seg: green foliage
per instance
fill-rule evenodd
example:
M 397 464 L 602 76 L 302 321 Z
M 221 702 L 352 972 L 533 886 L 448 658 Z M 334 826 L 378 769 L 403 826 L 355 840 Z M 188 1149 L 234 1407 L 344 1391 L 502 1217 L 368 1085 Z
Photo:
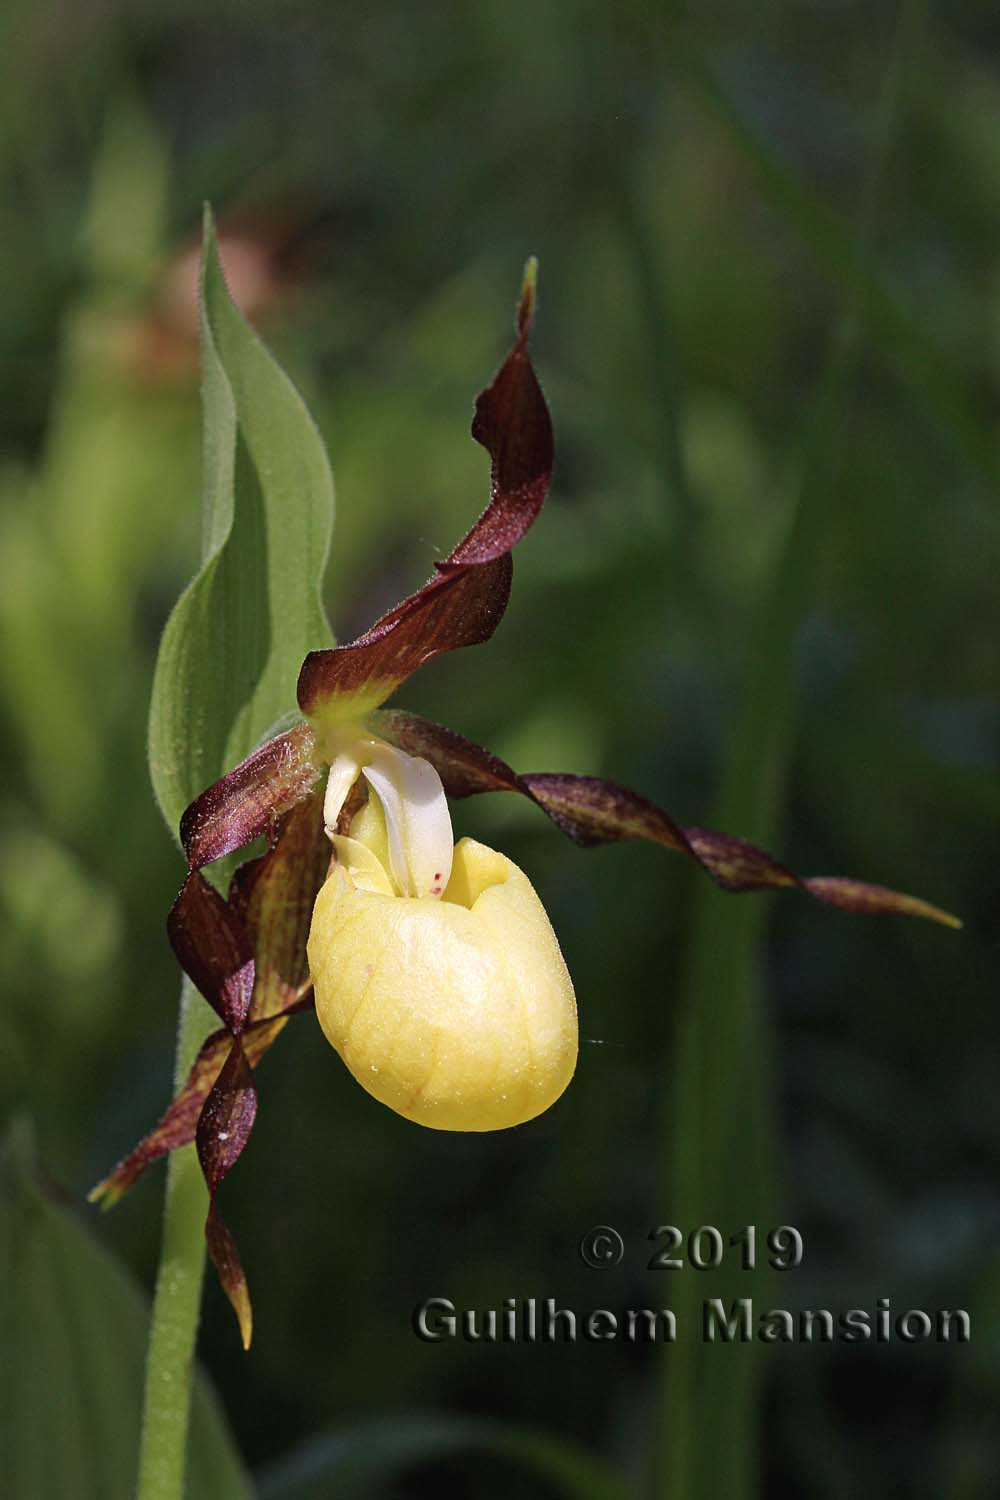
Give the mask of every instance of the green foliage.
M 668 1142 L 670 1177 L 681 1217 L 779 1223 L 786 1191 L 775 1107 L 774 1042 L 761 970 L 767 904 L 749 904 L 725 913 L 716 893 L 701 887 L 694 897 L 678 1039 L 673 1119 Z M 847 393 L 864 327 L 873 210 L 896 115 L 896 80 L 907 55 L 901 21 L 887 65 L 859 226 L 834 261 L 847 263 L 843 309 L 832 338 L 825 376 L 812 408 L 807 407 L 798 459 L 797 493 L 787 529 L 761 593 L 746 652 L 741 702 L 724 762 L 715 822 L 772 847 L 779 845 L 799 690 L 794 640 L 821 577 L 821 561 L 839 481 Z M 724 1493 L 736 1500 L 759 1493 L 763 1366 L 756 1345 L 731 1351 L 690 1342 L 665 1372 L 664 1420 L 661 1435 L 661 1471 L 695 1500 Z M 719 1412 L 719 1442 L 704 1446 L 692 1442 L 694 1412 L 706 1408 Z M 764 1265 L 755 1279 L 754 1298 L 781 1303 L 775 1278 Z M 747 1292 L 740 1276 L 723 1273 L 712 1290 L 727 1302 Z M 782 176 L 765 148 L 755 153 L 767 171 Z M 683 1300 L 693 1321 L 697 1318 L 696 1299 L 689 1285 Z M 719 1108 L 718 1101 L 731 1091 L 740 1108 Z
M 723 1209 L 767 1202 L 733 1058 L 745 1028 L 718 1039 L 707 1018 L 747 1019 L 723 990 L 750 996 L 771 1064 L 753 1086 L 780 1127 L 782 1213 L 804 1229 L 807 1257 L 780 1295 L 808 1307 L 884 1293 L 908 1305 L 972 1307 L 970 1349 L 750 1351 L 752 1401 L 766 1400 L 767 1424 L 733 1420 L 731 1461 L 749 1473 L 761 1441 L 773 1488 L 825 1496 L 988 1494 L 997 1469 L 1000 1350 L 987 1332 L 996 1307 L 995 923 L 997 547 L 995 409 L 1000 85 L 988 61 L 997 26 L 983 0 L 930 9 L 906 67 L 870 257 L 854 256 L 858 210 L 895 9 L 776 5 L 691 11 L 682 29 L 662 7 L 534 7 L 529 24 L 484 0 L 461 9 L 300 5 L 293 20 L 259 3 L 214 14 L 188 0 L 73 12 L 17 2 L 0 19 L 8 76 L 0 145 L 0 363 L 5 459 L 0 475 L 2 1104 L 31 1110 L 47 1167 L 78 1199 L 167 1102 L 177 973 L 161 929 L 182 868 L 151 799 L 142 741 L 156 643 L 173 600 L 194 571 L 198 433 L 195 338 L 170 321 L 178 262 L 193 255 L 203 198 L 216 202 L 229 285 L 335 439 L 340 513 L 330 581 L 344 638 L 421 582 L 484 495 L 485 456 L 465 437 L 471 397 L 502 353 L 511 281 L 529 251 L 542 260 L 537 362 L 557 427 L 556 485 L 544 522 L 518 555 L 512 607 L 489 651 L 428 667 L 402 700 L 531 769 L 604 773 L 637 787 L 690 821 L 724 820 L 735 833 L 784 826 L 770 846 L 798 869 L 850 872 L 929 894 L 967 919 L 960 938 L 890 921 L 853 921 L 796 898 L 742 902 L 698 894 L 707 1075 L 687 1081 L 710 1125 L 705 1136 L 672 1094 L 694 884 L 658 850 L 565 848 L 521 798 L 455 807 L 458 830 L 497 844 L 528 871 L 548 906 L 578 990 L 584 1043 L 573 1089 L 538 1127 L 473 1142 L 413 1132 L 367 1108 L 305 1019 L 261 1074 L 262 1110 L 251 1149 L 224 1189 L 255 1291 L 258 1342 L 243 1361 L 222 1298 L 206 1297 L 201 1342 L 248 1460 L 267 1468 L 320 1433 L 419 1407 L 535 1424 L 621 1461 L 635 1494 L 662 1415 L 662 1362 L 630 1349 L 424 1348 L 408 1328 L 413 1300 L 439 1290 L 475 1308 L 534 1291 L 579 1307 L 673 1301 L 678 1288 L 643 1274 L 643 1225 L 680 1216 L 663 1174 L 664 1140 L 704 1168 L 737 1138 L 747 1170 Z M 821 489 L 825 536 L 781 637 L 793 654 L 794 722 L 775 717 L 774 654 L 757 632 L 801 478 Z M 848 288 L 864 320 L 864 349 L 814 461 L 802 445 Z M 155 1180 L 101 1228 L 148 1275 L 160 1236 Z M 626 1265 L 600 1276 L 576 1265 L 576 1237 L 605 1218 L 626 1235 Z M 718 1453 L 725 1402 L 696 1394 L 688 1409 L 691 1447 Z M 280 296 L 248 298 L 233 230 L 278 279 Z M 510 1492 L 511 1473 L 468 1468 L 477 1500 Z M 132 355 L 154 326 L 173 329 L 172 362 Z M 194 783 L 239 757 L 227 724 L 210 766 L 177 768 Z M 255 467 L 238 435 L 234 467 L 255 507 Z M 272 718 L 292 707 L 292 679 L 275 691 Z M 719 1385 L 740 1387 L 742 1372 L 720 1357 Z M 716 1292 L 711 1272 L 680 1294 Z M 191 790 L 176 781 L 169 819 Z
M 422 1465 L 466 1457 L 472 1465 L 480 1455 L 502 1460 L 512 1480 L 526 1471 L 542 1481 L 545 1493 L 571 1500 L 623 1500 L 624 1490 L 594 1455 L 574 1445 L 534 1429 L 459 1416 L 403 1414 L 389 1421 L 360 1423 L 351 1429 L 314 1438 L 308 1445 L 259 1477 L 259 1500 L 324 1500 L 334 1494 L 338 1500 L 358 1500 L 385 1491 L 387 1485 Z
M 170 827 L 176 831 L 181 811 L 198 793 L 250 751 L 278 719 L 295 709 L 295 680 L 305 653 L 332 640 L 319 598 L 333 524 L 333 488 L 324 446 L 297 392 L 233 305 L 226 288 L 210 216 L 206 211 L 201 311 L 203 423 L 202 566 L 168 619 L 159 650 L 150 714 L 150 765 L 156 797 Z
M 134 1280 L 84 1226 L 74 1210 L 60 1203 L 40 1178 L 26 1126 L 16 1121 L 0 1146 L 0 1327 L 7 1374 L 0 1411 L 0 1446 L 4 1455 L 4 1494 L 11 1500 L 100 1500 L 133 1492 L 149 1307 Z M 212 1389 L 199 1374 L 196 1384 L 189 1449 L 189 1500 L 249 1500 L 251 1486 Z
M 202 384 L 202 566 L 168 619 L 157 658 L 149 722 L 150 767 L 156 796 L 169 826 L 176 829 L 184 807 L 217 776 L 244 757 L 280 716 L 292 710 L 297 670 L 306 652 L 331 640 L 320 597 L 333 521 L 333 486 L 324 446 L 298 393 L 235 308 L 226 288 L 210 211 L 205 209 L 199 302 Z M 163 1243 L 150 1337 L 139 1473 L 141 1500 L 171 1500 L 182 1491 L 187 1407 L 185 1377 L 193 1352 L 205 1253 L 203 1227 L 208 1201 L 193 1145 L 172 1154 L 169 1169 Z M 179 1089 L 215 1017 L 185 979 L 178 1028 L 174 1084 Z

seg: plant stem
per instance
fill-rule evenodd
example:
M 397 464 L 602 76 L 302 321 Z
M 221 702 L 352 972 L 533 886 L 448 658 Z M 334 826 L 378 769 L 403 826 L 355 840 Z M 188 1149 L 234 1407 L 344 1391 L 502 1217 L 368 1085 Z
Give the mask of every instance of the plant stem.
M 180 1500 L 183 1494 L 195 1343 L 205 1260 L 204 1224 L 208 1205 L 207 1191 L 193 1144 L 171 1154 L 169 1160 L 162 1245 L 148 1345 L 137 1493 L 137 1500 Z M 182 983 L 175 1076 L 175 1092 L 184 1083 L 198 1049 L 214 1025 L 213 1013 L 187 978 Z

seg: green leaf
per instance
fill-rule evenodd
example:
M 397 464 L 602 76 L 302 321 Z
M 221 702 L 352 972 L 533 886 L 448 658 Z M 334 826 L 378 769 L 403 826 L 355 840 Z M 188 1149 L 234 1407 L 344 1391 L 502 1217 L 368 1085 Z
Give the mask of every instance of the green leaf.
M 529 1469 L 550 1486 L 552 1493 L 576 1500 L 623 1500 L 624 1489 L 595 1455 L 565 1440 L 534 1429 L 498 1421 L 437 1414 L 403 1414 L 395 1418 L 372 1421 L 314 1439 L 289 1458 L 257 1478 L 260 1500 L 324 1500 L 334 1495 L 343 1500 L 384 1493 L 386 1485 L 417 1466 L 465 1455 L 485 1454 L 508 1461 L 515 1469 Z
M 96 1500 L 132 1494 L 135 1480 L 149 1308 L 144 1297 L 128 1273 L 75 1216 L 42 1187 L 26 1124 L 17 1121 L 9 1130 L 0 1153 L 0 1341 L 5 1366 L 17 1376 L 5 1382 L 0 1407 L 0 1451 L 4 1456 L 3 1491 L 8 1500 Z M 249 1500 L 252 1489 L 211 1386 L 200 1375 L 196 1381 L 189 1447 L 189 1500 Z
M 226 290 L 211 217 L 206 209 L 201 297 L 203 427 L 202 566 L 168 619 L 157 660 L 149 727 L 150 766 L 155 793 L 168 824 L 176 831 L 184 808 L 223 772 L 243 760 L 279 718 L 294 709 L 297 675 L 305 654 L 332 641 L 320 599 L 333 519 L 333 484 L 323 444 L 299 395 L 235 308 Z M 139 1483 L 143 1496 L 180 1496 L 186 1415 L 186 1381 L 194 1339 L 204 1259 L 203 1223 L 208 1204 L 194 1149 L 189 1146 L 173 1154 L 168 1179 L 164 1245 L 154 1306 Z M 183 985 L 175 1083 L 179 1090 L 212 1024 L 212 1014 L 191 985 Z
M 153 688 L 149 734 L 151 775 L 158 803 L 175 834 L 182 810 L 195 796 L 248 753 L 282 716 L 294 710 L 296 677 L 305 654 L 332 641 L 321 603 L 321 589 L 332 532 L 333 483 L 323 443 L 299 394 L 236 309 L 226 289 L 210 213 L 206 210 L 201 303 L 203 406 L 202 567 L 171 613 L 161 642 Z

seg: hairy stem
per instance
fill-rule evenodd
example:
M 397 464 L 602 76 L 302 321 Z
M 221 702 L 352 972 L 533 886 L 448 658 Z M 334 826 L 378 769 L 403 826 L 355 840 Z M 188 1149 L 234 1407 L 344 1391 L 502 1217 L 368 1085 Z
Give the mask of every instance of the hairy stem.
M 137 1494 L 138 1500 L 180 1500 L 183 1494 L 195 1344 L 205 1260 L 204 1224 L 208 1205 L 207 1191 L 193 1144 L 171 1154 L 169 1161 L 162 1245 L 148 1346 Z M 198 1049 L 214 1025 L 213 1013 L 186 977 L 182 983 L 174 1092 L 184 1083 Z

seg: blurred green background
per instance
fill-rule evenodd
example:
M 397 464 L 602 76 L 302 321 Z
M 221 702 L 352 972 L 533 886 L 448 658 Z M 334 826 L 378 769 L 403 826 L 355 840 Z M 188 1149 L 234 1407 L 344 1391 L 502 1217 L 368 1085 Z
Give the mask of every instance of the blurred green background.
M 368 1456 L 359 1494 L 552 1494 L 533 1454 L 464 1453 L 446 1414 L 529 1426 L 590 1451 L 570 1489 L 613 1469 L 627 1494 L 989 1497 L 1000 1483 L 1000 1244 L 997 970 L 998 681 L 1000 25 L 994 7 L 815 3 L 711 6 L 423 4 L 6 3 L 0 21 L 6 80 L 0 110 L 0 538 L 2 1117 L 29 1116 L 43 1173 L 148 1289 L 159 1253 L 162 1167 L 106 1219 L 80 1207 L 86 1191 L 153 1121 L 169 1097 L 178 976 L 162 927 L 182 862 L 151 801 L 144 730 L 159 630 L 198 558 L 199 422 L 193 279 L 202 200 L 214 203 L 231 289 L 305 396 L 330 448 L 339 502 L 327 598 L 341 640 L 420 583 L 486 501 L 486 458 L 467 435 L 472 401 L 505 352 L 524 257 L 542 262 L 535 359 L 555 420 L 558 468 L 548 509 L 518 551 L 512 609 L 489 647 L 443 659 L 406 686 L 398 700 L 485 743 L 523 770 L 603 773 L 658 799 L 679 819 L 758 837 L 800 872 L 852 874 L 924 895 L 964 917 L 961 935 L 903 920 L 850 918 L 798 896 L 723 898 L 681 860 L 642 846 L 576 851 L 528 805 L 496 797 L 455 807 L 456 827 L 502 847 L 529 873 L 551 914 L 577 988 L 583 1038 L 578 1076 L 559 1106 L 530 1126 L 491 1138 L 421 1132 L 362 1093 L 306 1017 L 261 1068 L 261 1117 L 223 1197 L 255 1294 L 256 1343 L 244 1358 L 224 1298 L 208 1285 L 200 1347 L 239 1445 L 267 1495 L 332 1494 L 345 1443 Z M 786 1306 L 968 1308 L 971 1345 L 768 1347 L 703 1356 L 694 1321 L 673 1348 L 423 1345 L 409 1327 L 413 1306 L 432 1293 L 474 1309 L 537 1295 L 580 1309 L 676 1305 L 719 1294 Z M 797 1224 L 804 1264 L 783 1277 L 647 1271 L 652 1226 Z M 592 1223 L 616 1225 L 627 1249 L 617 1270 L 588 1271 L 576 1246 Z

